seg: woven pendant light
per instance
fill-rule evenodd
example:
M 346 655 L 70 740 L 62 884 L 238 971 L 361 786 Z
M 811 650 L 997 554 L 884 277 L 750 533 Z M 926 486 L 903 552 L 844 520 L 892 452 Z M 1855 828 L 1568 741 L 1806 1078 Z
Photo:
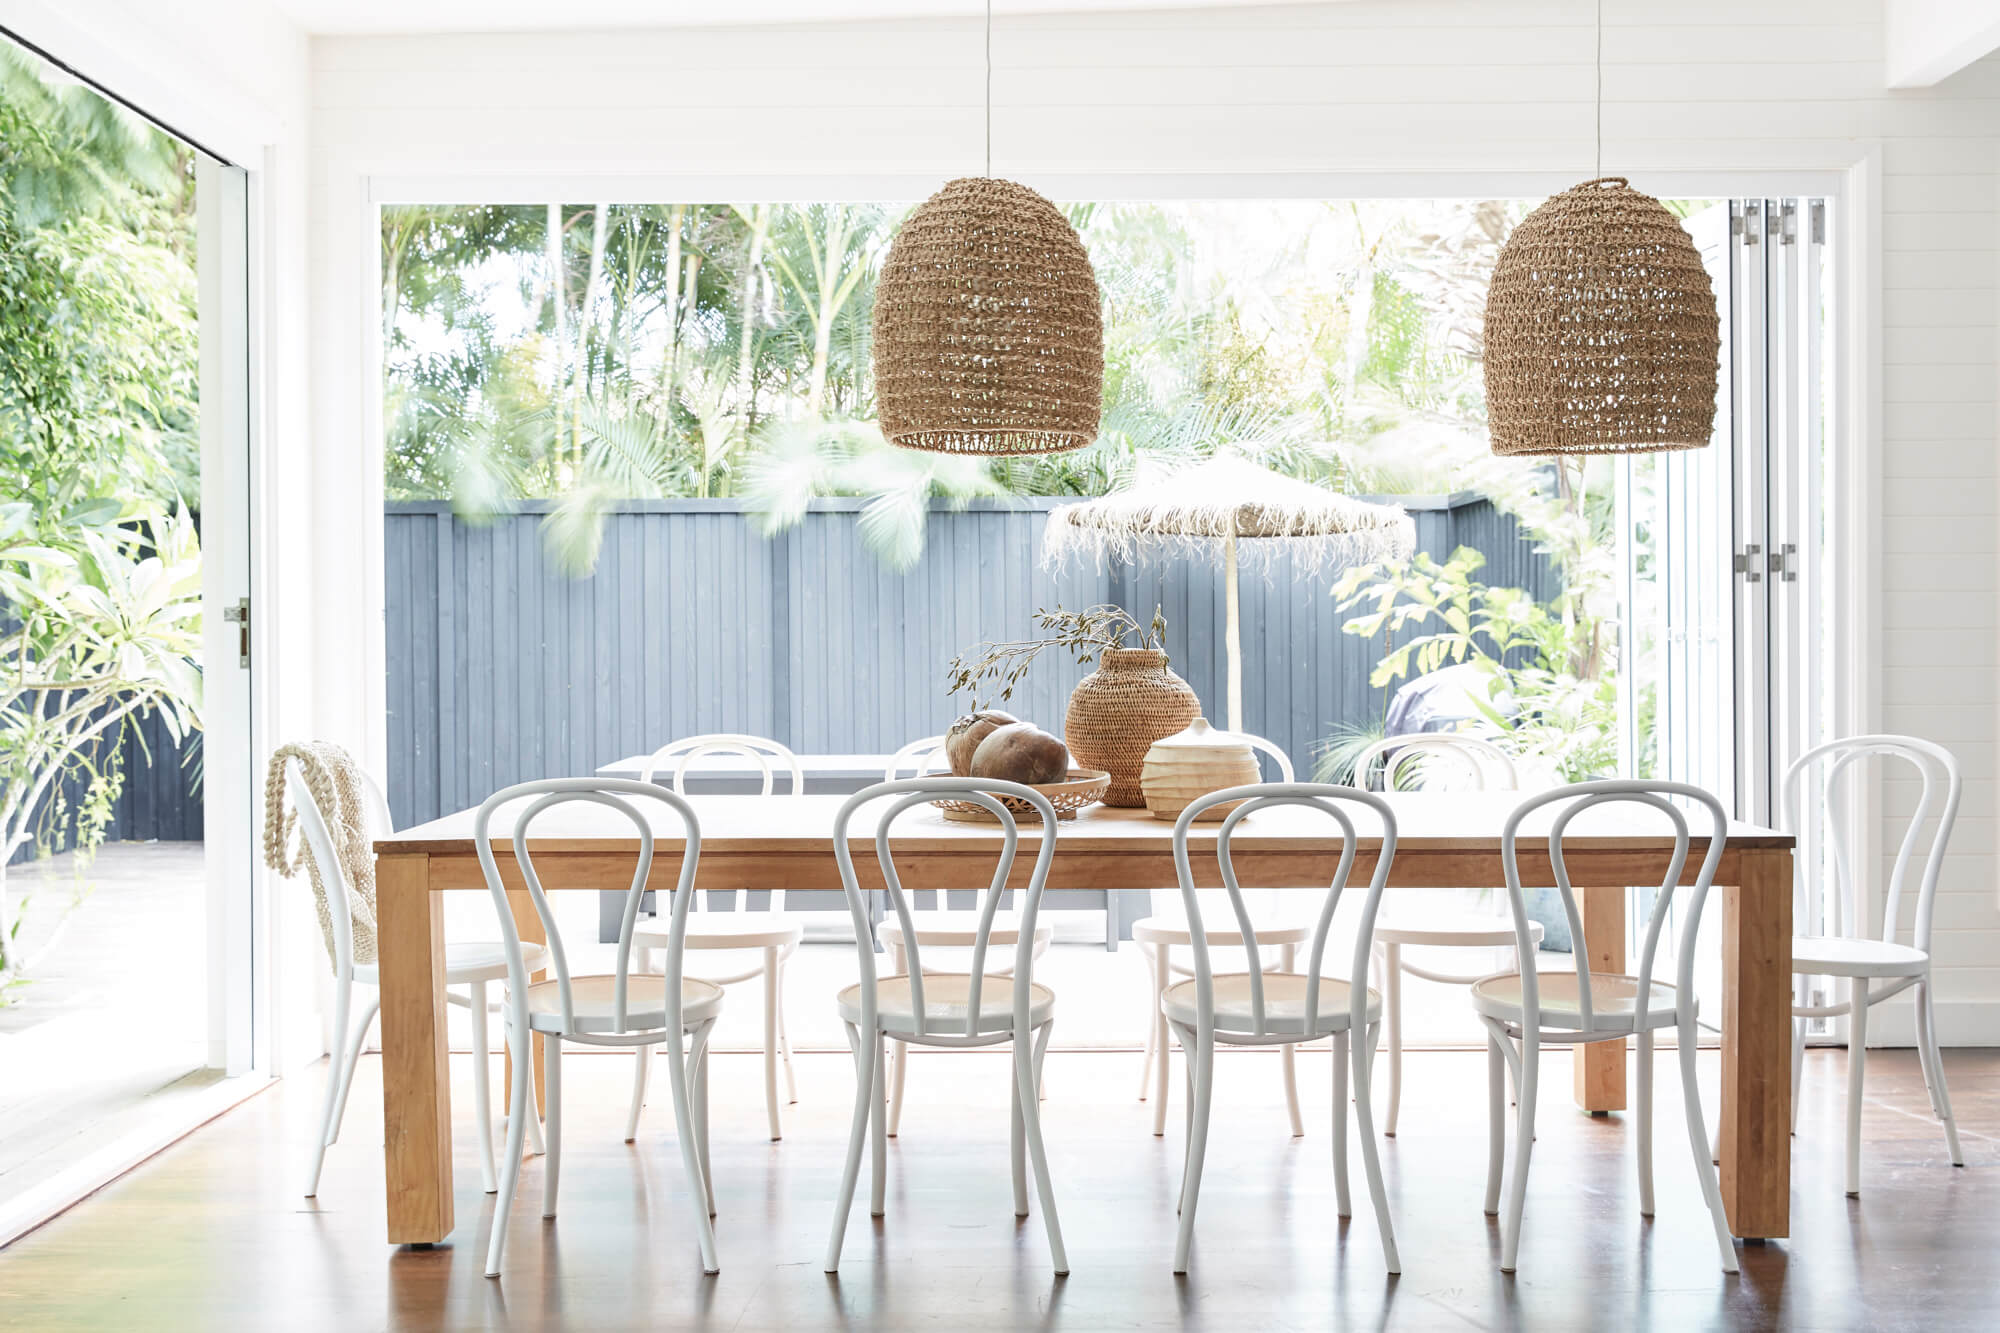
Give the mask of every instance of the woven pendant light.
M 1101 298 L 1085 246 L 1060 210 L 1033 189 L 990 176 L 990 2 L 987 19 L 987 176 L 953 180 L 913 212 L 893 242 L 876 286 L 872 352 L 880 427 L 891 444 L 922 451 L 992 456 L 1049 454 L 1083 448 L 1096 441 L 1101 413 L 1103 350 Z
M 1710 443 L 1716 413 L 1720 324 L 1712 282 L 1690 235 L 1673 212 L 1620 177 L 1594 179 L 1556 195 L 1530 213 L 1504 244 L 1491 279 L 1485 313 L 1484 378 L 1491 450 L 1497 455 L 1622 454 L 1696 448 Z M 1599 9 L 1599 156 L 1601 160 L 1601 3 Z

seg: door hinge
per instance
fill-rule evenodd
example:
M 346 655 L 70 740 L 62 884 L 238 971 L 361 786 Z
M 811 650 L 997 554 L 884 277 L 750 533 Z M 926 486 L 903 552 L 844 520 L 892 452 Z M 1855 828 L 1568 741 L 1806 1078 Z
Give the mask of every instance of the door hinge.
M 249 597 L 241 597 L 234 606 L 225 607 L 223 613 L 224 621 L 238 625 L 239 643 L 239 666 L 248 670 L 251 664 L 251 605 Z
M 1779 236 L 1781 245 L 1791 245 L 1797 242 L 1797 207 L 1794 202 L 1786 201 L 1778 212 L 1772 215 L 1773 229 Z
M 1730 220 L 1730 235 L 1735 236 L 1741 236 L 1745 233 L 1744 212 L 1744 204 L 1740 201 L 1731 200 L 1729 204 Z
M 1797 544 L 1788 542 L 1781 545 L 1779 549 L 1770 553 L 1767 557 L 1766 565 L 1767 571 L 1784 582 L 1793 583 L 1797 581 L 1798 575 L 1796 562 Z
M 1754 583 L 1762 581 L 1763 571 L 1757 558 L 1763 553 L 1762 545 L 1750 544 L 1744 547 L 1743 551 L 1733 556 L 1733 572 L 1744 577 L 1746 582 Z
M 1757 201 L 1745 201 L 1744 205 L 1742 233 L 1746 245 L 1754 246 L 1760 243 L 1763 226 L 1761 215 L 1762 211 L 1761 203 Z
M 1809 241 L 1814 244 L 1824 244 L 1826 240 L 1826 205 L 1824 200 L 1814 200 L 1809 205 Z

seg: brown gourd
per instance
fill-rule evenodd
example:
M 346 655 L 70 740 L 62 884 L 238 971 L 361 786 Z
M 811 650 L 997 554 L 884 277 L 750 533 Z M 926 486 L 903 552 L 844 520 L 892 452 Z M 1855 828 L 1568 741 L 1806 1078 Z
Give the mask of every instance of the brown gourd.
M 995 728 L 980 741 L 971 760 L 971 776 L 1035 785 L 1062 782 L 1069 774 L 1069 754 L 1062 741 L 1031 723 L 1017 722 Z
M 983 710 L 956 718 L 948 730 L 944 748 L 949 766 L 953 775 L 962 777 L 972 775 L 971 763 L 977 747 L 991 732 L 1002 726 L 1017 723 L 1018 719 L 1002 710 Z

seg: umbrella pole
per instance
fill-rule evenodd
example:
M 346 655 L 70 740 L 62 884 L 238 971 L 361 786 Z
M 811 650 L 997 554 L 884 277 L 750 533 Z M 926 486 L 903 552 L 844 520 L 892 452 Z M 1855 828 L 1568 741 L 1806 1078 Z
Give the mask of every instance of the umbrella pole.
M 1243 729 L 1242 706 L 1242 673 L 1239 616 L 1237 538 L 1233 520 L 1224 536 L 1226 628 L 1225 639 L 1227 659 L 1227 723 L 1229 731 L 1241 733 Z

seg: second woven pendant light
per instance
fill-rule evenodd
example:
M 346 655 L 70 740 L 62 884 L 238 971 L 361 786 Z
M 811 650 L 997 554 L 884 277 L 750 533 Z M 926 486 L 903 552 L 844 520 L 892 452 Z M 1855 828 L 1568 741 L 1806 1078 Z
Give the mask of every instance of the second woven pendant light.
M 1489 287 L 1484 330 L 1484 376 L 1491 448 L 1498 455 L 1620 454 L 1695 448 L 1711 442 L 1718 390 L 1720 323 L 1712 282 L 1691 237 L 1676 216 L 1656 199 L 1614 177 L 1592 180 L 1549 198 L 1517 226 L 1501 250 Z M 1598 15 L 1598 155 L 1601 162 L 1601 0 Z
M 994 456 L 1048 454 L 1087 447 L 1098 437 L 1104 355 L 1101 304 L 1097 280 L 1081 240 L 1059 209 L 1031 188 L 990 176 L 991 94 L 991 10 L 987 15 L 987 98 L 988 176 L 953 180 L 913 212 L 890 247 L 876 288 L 872 357 L 881 430 L 892 445 L 932 452 Z

